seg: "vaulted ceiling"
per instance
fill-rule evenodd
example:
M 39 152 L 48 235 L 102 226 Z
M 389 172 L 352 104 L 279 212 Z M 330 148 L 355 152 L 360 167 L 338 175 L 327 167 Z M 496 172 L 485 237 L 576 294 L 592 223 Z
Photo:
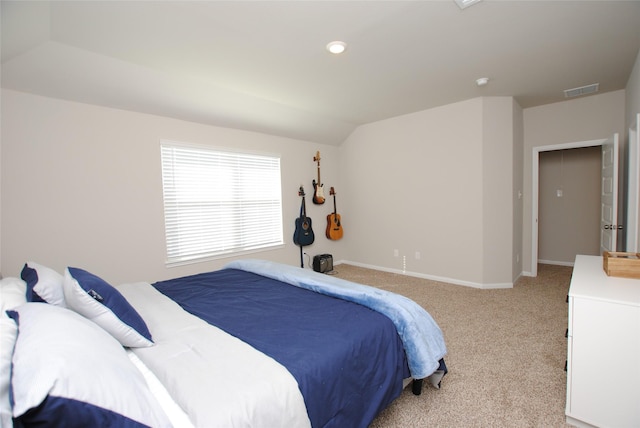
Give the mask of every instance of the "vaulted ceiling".
M 640 46 L 640 1 L 505 1 L 485 0 L 461 10 L 453 0 L 412 1 L 1 1 L 2 87 L 47 96 L 329 144 L 339 145 L 358 125 L 481 96 L 513 96 L 523 108 L 565 100 L 563 90 L 599 82 L 600 93 L 625 88 Z M 341 56 L 328 53 L 324 47 L 332 40 L 342 40 L 349 46 Z M 476 86 L 476 78 L 488 77 L 486 86 Z

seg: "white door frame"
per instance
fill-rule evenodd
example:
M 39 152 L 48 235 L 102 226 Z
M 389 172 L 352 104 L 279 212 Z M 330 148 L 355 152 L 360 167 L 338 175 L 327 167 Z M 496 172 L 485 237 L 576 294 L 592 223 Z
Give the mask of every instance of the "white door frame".
M 608 139 L 600 139 L 598 140 L 593 140 L 553 145 L 533 147 L 532 166 L 532 216 L 532 236 L 531 243 L 532 247 L 531 254 L 531 276 L 537 277 L 538 252 L 538 215 L 539 193 L 539 156 L 540 152 L 592 147 L 597 146 L 602 146 Z
M 627 197 L 626 214 L 627 216 L 625 224 L 626 230 L 626 251 L 631 252 L 638 252 L 640 248 L 640 202 L 639 198 L 640 182 L 640 113 L 636 115 L 636 120 L 629 129 L 627 151 L 628 156 L 627 167 Z
M 620 147 L 618 134 L 616 133 L 603 144 L 601 163 L 602 167 L 601 180 L 601 197 L 600 240 L 600 249 L 599 254 L 604 254 L 604 251 L 617 251 L 618 246 L 619 222 L 619 195 Z

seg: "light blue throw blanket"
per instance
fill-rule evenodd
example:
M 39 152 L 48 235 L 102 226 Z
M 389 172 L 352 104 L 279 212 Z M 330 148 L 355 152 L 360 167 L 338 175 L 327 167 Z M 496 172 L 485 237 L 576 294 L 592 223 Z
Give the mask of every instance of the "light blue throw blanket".
M 400 295 L 380 289 L 355 283 L 305 269 L 263 260 L 247 259 L 230 262 L 225 267 L 251 272 L 323 294 L 360 304 L 385 315 L 394 323 L 404 346 L 411 374 L 414 379 L 424 379 L 435 373 L 439 367 L 439 361 L 446 353 L 446 348 L 441 330 L 429 313 L 412 300 Z M 436 385 L 442 377 L 442 373 L 437 379 L 430 382 Z

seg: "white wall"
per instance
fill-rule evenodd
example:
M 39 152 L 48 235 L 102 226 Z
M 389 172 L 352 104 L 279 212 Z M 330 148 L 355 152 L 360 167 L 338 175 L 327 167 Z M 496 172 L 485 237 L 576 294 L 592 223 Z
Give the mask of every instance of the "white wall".
M 281 154 L 285 246 L 281 249 L 259 253 L 254 256 L 299 266 L 299 248 L 292 243 L 295 219 L 299 212 L 298 186 L 303 183 L 307 192 L 308 214 L 312 219 L 317 242 L 304 250 L 312 254 L 331 252 L 336 259 L 342 257 L 341 241 L 328 241 L 324 236 L 326 217 L 332 210 L 332 203 L 316 206 L 311 203 L 312 181 L 316 176 L 316 165 L 313 158 L 318 149 L 321 153 L 322 179 L 326 187 L 333 186 L 340 190 L 338 167 L 338 148 L 243 131 L 203 125 L 161 117 L 53 99 L 3 89 L 2 93 L 1 226 L 1 268 L 4 276 L 17 276 L 26 260 L 33 260 L 61 271 L 68 265 L 84 268 L 114 283 L 143 280 L 152 281 L 220 268 L 228 259 L 166 269 L 159 142 L 164 139 Z

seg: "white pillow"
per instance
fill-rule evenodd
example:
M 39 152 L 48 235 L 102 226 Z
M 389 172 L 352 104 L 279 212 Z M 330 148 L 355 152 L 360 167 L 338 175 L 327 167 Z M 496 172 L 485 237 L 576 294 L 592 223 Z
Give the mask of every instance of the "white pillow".
M 11 405 L 9 396 L 11 369 L 11 364 L 14 347 L 17 334 L 17 328 L 14 322 L 6 316 L 3 310 L 0 320 L 0 427 L 5 427 L 9 428 L 13 426 Z
M 68 309 L 42 303 L 27 303 L 8 312 L 18 325 L 18 333 L 13 358 L 12 387 L 14 403 L 13 415 L 26 426 L 43 422 L 52 427 L 116 427 L 145 425 L 151 427 L 171 427 L 170 422 L 150 391 L 142 375 L 130 361 L 124 349 L 115 339 L 97 325 Z
M 0 280 L 0 308 L 3 316 L 6 316 L 5 310 L 24 304 L 26 301 L 26 282 L 18 278 L 8 277 Z
M 65 271 L 63 285 L 65 297 L 68 307 L 96 323 L 119 341 L 123 346 L 132 347 L 147 347 L 153 345 L 152 337 L 144 320 L 120 292 L 99 277 L 81 269 L 69 267 Z
M 26 295 L 27 301 L 32 302 L 44 302 L 64 307 L 66 307 L 62 283 L 64 278 L 59 273 L 52 269 L 29 260 L 24 266 L 21 272 L 21 278 L 25 281 L 27 286 Z
M 9 390 L 11 370 L 11 361 L 17 333 L 17 328 L 14 322 L 6 315 L 5 311 L 21 305 L 26 302 L 26 284 L 22 279 L 9 277 L 0 280 L 0 427 L 13 427 L 11 407 L 9 396 Z

